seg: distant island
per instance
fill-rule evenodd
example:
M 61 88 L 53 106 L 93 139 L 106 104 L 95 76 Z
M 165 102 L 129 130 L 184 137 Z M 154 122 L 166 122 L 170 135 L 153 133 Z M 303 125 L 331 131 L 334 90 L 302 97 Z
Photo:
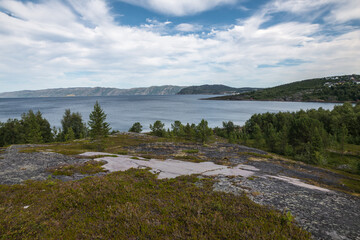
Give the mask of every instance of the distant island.
M 138 88 L 124 89 L 114 88 L 92 87 L 63 88 L 59 88 L 38 90 L 26 90 L 0 93 L 0 98 L 22 98 L 45 97 L 73 97 L 96 96 L 109 96 L 132 95 L 172 95 L 181 94 L 179 95 L 196 94 L 219 95 L 226 94 L 233 94 L 240 93 L 257 90 L 257 88 L 235 88 L 223 85 L 211 85 L 193 86 L 189 87 L 183 86 L 166 85 L 162 86 L 155 86 Z
M 304 80 L 265 89 L 232 95 L 209 98 L 205 100 L 247 100 L 270 101 L 279 101 L 324 102 L 343 102 L 348 101 L 355 102 L 360 101 L 360 75 L 353 74 L 353 75 L 334 76 L 328 77 Z
M 218 85 L 210 85 L 192 86 L 181 89 L 177 94 L 181 95 L 194 94 L 213 95 L 211 94 L 218 95 L 228 95 L 242 93 L 259 90 L 261 88 L 252 88 L 248 87 L 240 88 L 235 88 L 224 85 L 216 84 Z

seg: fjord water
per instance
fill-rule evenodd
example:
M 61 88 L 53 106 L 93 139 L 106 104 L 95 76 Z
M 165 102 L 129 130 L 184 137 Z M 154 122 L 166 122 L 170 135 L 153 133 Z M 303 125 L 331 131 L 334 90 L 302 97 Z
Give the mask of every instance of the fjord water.
M 65 109 L 71 109 L 72 112 L 80 112 L 84 120 L 88 122 L 88 117 L 97 99 L 107 115 L 107 120 L 111 125 L 113 130 L 127 131 L 134 122 L 140 122 L 143 126 L 145 131 L 149 130 L 149 125 L 155 121 L 160 120 L 165 123 L 166 127 L 170 127 L 175 120 L 179 120 L 183 123 L 198 123 L 202 119 L 206 119 L 209 123 L 209 127 L 222 126 L 222 121 L 233 121 L 235 124 L 242 125 L 255 113 L 294 111 L 312 109 L 317 109 L 321 107 L 325 109 L 332 109 L 335 103 L 287 102 L 259 101 L 212 101 L 198 100 L 211 96 L 199 95 L 180 95 L 158 96 L 138 96 L 94 97 L 77 97 L 55 98 L 14 98 L 0 99 L 0 121 L 3 122 L 10 118 L 20 118 L 21 114 L 31 109 L 35 111 L 40 110 L 52 126 L 61 127 L 60 122 L 64 113 Z

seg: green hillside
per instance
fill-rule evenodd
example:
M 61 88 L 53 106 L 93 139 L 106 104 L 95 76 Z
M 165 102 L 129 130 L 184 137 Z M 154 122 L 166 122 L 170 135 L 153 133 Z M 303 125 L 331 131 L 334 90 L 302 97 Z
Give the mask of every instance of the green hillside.
M 236 95 L 209 98 L 213 100 L 261 100 L 284 101 L 313 101 L 336 102 L 352 101 L 355 102 L 360 100 L 360 75 L 353 75 L 336 76 L 305 80 L 287 84 L 261 90 L 244 93 Z
M 178 94 L 180 95 L 195 94 L 209 94 L 209 95 L 213 94 L 217 94 L 219 95 L 224 94 L 243 93 L 258 90 L 258 88 L 251 88 L 247 87 L 241 88 L 235 88 L 224 85 L 219 84 L 215 84 L 213 85 L 206 85 L 194 86 L 186 87 L 180 90 Z

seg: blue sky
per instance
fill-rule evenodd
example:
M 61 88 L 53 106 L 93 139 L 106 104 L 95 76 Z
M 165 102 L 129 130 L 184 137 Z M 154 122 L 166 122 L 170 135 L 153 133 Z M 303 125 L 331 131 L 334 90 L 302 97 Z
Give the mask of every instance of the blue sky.
M 347 74 L 360 73 L 360 0 L 163 0 L 42 0 L 34 1 L 0 0 L 0 92 L 21 90 L 66 87 L 110 87 L 127 88 L 160 85 L 177 85 L 224 84 L 236 87 L 268 87 L 310 78 Z

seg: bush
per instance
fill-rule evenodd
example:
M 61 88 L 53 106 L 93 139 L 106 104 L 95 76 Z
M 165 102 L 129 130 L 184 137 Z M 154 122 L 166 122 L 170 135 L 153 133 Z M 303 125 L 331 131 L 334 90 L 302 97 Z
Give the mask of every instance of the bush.
M 142 124 L 141 126 L 140 122 L 135 122 L 129 130 L 129 132 L 131 132 L 140 133 L 142 130 Z

